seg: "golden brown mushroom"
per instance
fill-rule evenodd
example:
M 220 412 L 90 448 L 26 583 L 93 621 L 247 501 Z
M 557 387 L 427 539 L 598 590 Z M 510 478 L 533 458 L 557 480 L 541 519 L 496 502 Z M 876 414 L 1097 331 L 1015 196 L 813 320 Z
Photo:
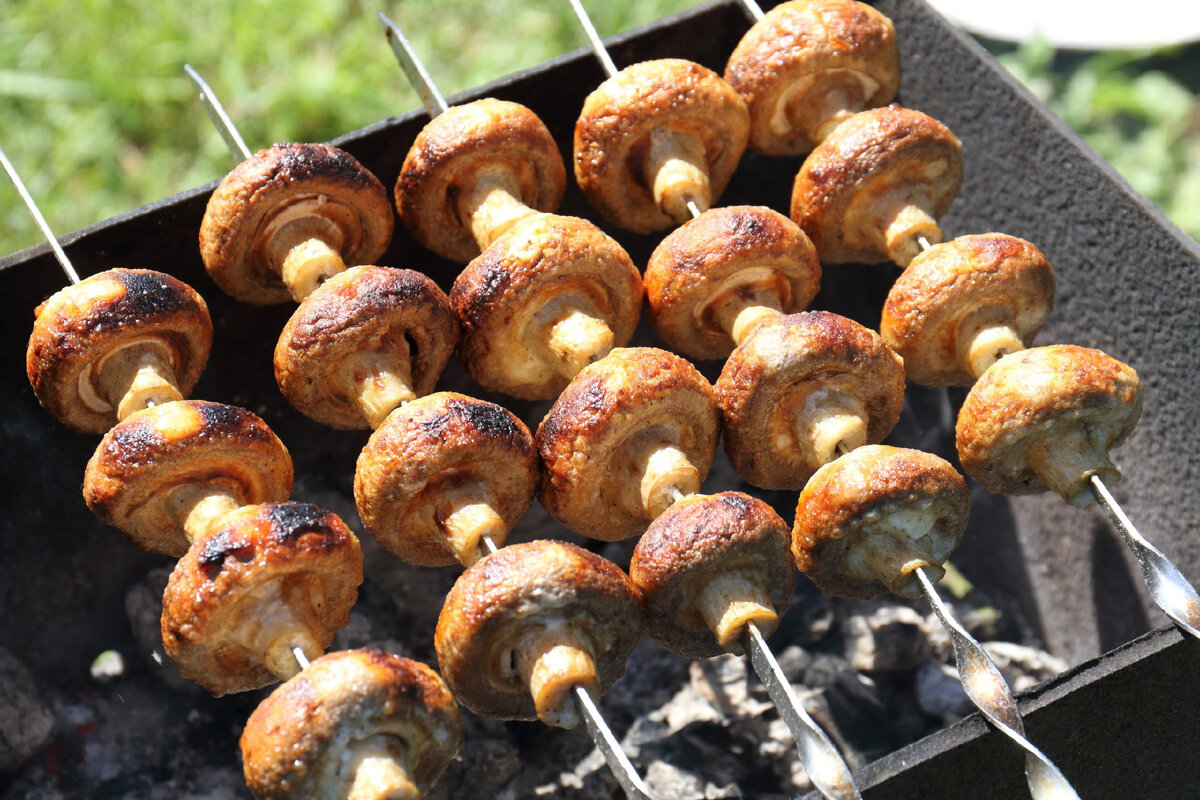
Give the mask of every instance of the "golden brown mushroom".
M 556 397 L 581 368 L 607 354 L 613 347 L 627 344 L 636 328 L 643 297 L 642 277 L 621 245 L 586 220 L 549 214 L 537 214 L 517 222 L 462 271 L 449 294 L 464 328 L 459 354 L 474 379 L 485 388 L 525 399 L 548 399 Z
M 388 247 L 393 229 L 393 215 L 386 191 L 378 179 L 347 152 L 326 144 L 279 143 L 256 153 L 227 174 L 210 197 L 200 228 L 200 250 L 207 271 L 222 290 L 242 302 L 268 304 L 305 299 L 324 280 L 351 266 L 376 262 Z
M 531 434 L 517 416 L 497 405 L 450 392 L 440 392 L 412 401 L 390 415 L 371 437 L 358 458 L 354 485 L 355 499 L 364 524 L 384 547 L 401 559 L 421 566 L 441 566 L 458 562 L 469 566 L 479 557 L 486 535 L 499 547 L 532 502 L 537 483 L 537 458 Z
M 903 405 L 905 381 L 904 363 L 876 333 L 843 316 L 819 311 L 770 318 L 760 323 L 729 357 L 715 386 L 722 411 L 725 450 L 737 474 L 752 485 L 772 489 L 801 489 L 815 470 L 837 457 L 838 453 L 883 440 L 897 424 Z
M 402 166 L 395 188 L 396 209 L 414 239 L 424 246 L 449 260 L 465 264 L 477 255 L 516 221 L 537 211 L 554 211 L 561 202 L 566 182 L 565 167 L 554 140 L 543 122 L 524 105 L 488 98 L 452 108 L 436 117 L 419 133 Z
M 776 156 L 803 155 L 825 138 L 832 129 L 854 113 L 891 102 L 900 84 L 900 63 L 892 20 L 864 3 L 853 0 L 791 0 L 768 11 L 742 38 L 728 60 L 724 77 L 748 103 L 751 119 L 750 148 L 759 153 Z
M 87 465 L 83 487 L 84 500 L 100 519 L 125 533 L 138 547 L 178 557 L 186 553 L 191 543 L 220 524 L 225 516 L 241 506 L 287 500 L 293 486 L 293 466 L 285 446 L 259 417 L 244 409 L 207 401 L 178 401 L 150 408 L 129 417 L 107 432 Z
M 903 358 L 908 379 L 925 386 L 970 385 L 1000 358 L 1028 346 L 1053 308 L 1055 280 L 1051 264 L 1037 247 L 1022 239 L 998 233 L 960 237 L 919 254 L 893 285 L 883 310 L 879 333 Z
M 630 577 L 642 597 L 645 633 L 667 650 L 687 658 L 707 658 L 726 652 L 741 654 L 747 624 L 755 623 L 765 637 L 775 630 L 789 604 L 795 584 L 795 566 L 790 553 L 791 536 L 787 524 L 765 503 L 742 493 L 726 492 L 714 495 L 685 497 L 652 522 L 635 547 L 630 566 Z
M 429 278 L 411 270 L 366 266 L 353 268 L 330 279 L 301 303 L 281 333 L 274 355 L 276 380 L 283 394 L 294 407 L 319 422 L 337 428 L 376 428 L 395 407 L 432 390 L 458 339 L 458 322 L 446 294 Z
M 1141 413 L 1143 392 L 1140 378 L 1131 367 L 1099 351 L 1069 344 L 1028 349 L 1005 356 L 993 365 L 970 391 L 959 412 L 956 430 L 957 451 L 964 470 L 991 493 L 1026 494 L 1052 490 L 1074 505 L 1087 508 L 1095 502 L 1087 479 L 1096 474 L 1108 485 L 1120 479 L 1120 472 L 1111 462 L 1106 451 L 1120 445 L 1132 431 Z
M 163 597 L 161 625 L 164 647 L 180 672 L 216 696 L 255 689 L 293 676 L 301 669 L 292 648 L 299 647 L 309 660 L 316 659 L 331 642 L 336 631 L 347 622 L 363 576 L 361 551 L 356 537 L 335 514 L 304 503 L 286 502 L 241 507 L 225 517 L 219 527 L 198 539 L 174 568 Z
M 881 445 L 866 445 L 839 458 L 817 471 L 800 494 L 793 531 L 792 550 L 797 566 L 826 594 L 869 599 L 889 591 L 906 598 L 920 597 L 921 589 L 914 571 L 923 568 L 935 582 L 945 573 L 942 564 L 959 543 L 968 521 L 970 498 L 964 479 L 948 462 L 930 453 Z
M 693 62 L 677 59 L 663 59 L 633 64 L 598 86 L 586 99 L 574 133 L 575 177 L 588 200 L 609 222 L 638 233 L 648 233 L 691 220 L 690 201 L 702 212 L 712 205 L 728 183 L 746 146 L 750 120 L 744 101 L 718 74 Z
M 350 800 L 379 800 L 383 798 L 419 798 L 435 783 L 453 759 L 462 741 L 462 717 L 448 688 L 435 670 L 421 663 L 371 648 L 326 654 L 273 691 L 251 714 L 240 738 L 245 780 L 257 800 L 282 800 L 306 798 L 346 798 Z
M 38 307 L 26 355 L 27 375 L 36 396 L 45 409 L 62 423 L 81 431 L 101 434 L 118 421 L 147 406 L 178 400 L 190 393 L 206 364 L 212 341 L 212 325 L 206 303 L 190 286 L 164 273 L 146 270 L 114 269 L 94 275 L 57 292 Z
M 919 238 L 924 237 L 930 243 L 940 243 L 943 235 L 936 221 L 945 213 L 960 188 L 962 177 L 961 143 L 947 127 L 927 115 L 894 105 L 854 114 L 835 129 L 809 154 L 794 181 L 790 215 L 811 238 L 823 263 L 879 263 L 890 260 L 903 268 L 920 252 Z
M 735 206 L 711 209 L 666 236 L 652 254 L 645 272 L 646 292 L 656 330 L 672 349 L 692 359 L 725 358 L 762 318 L 804 310 L 820 289 L 821 269 L 814 246 L 800 228 L 788 218 L 763 206 Z
M 641 610 L 636 590 L 621 568 L 575 545 L 548 540 L 511 545 L 480 560 L 461 575 L 447 597 L 436 626 L 435 645 L 440 669 L 459 702 L 477 714 L 500 719 L 532 720 L 536 718 L 553 727 L 571 728 L 581 720 L 572 690 L 579 685 L 597 700 L 624 671 L 625 662 L 641 634 Z
M 648 523 L 679 498 L 697 492 L 712 462 L 719 434 L 719 414 L 712 385 L 690 364 L 675 354 L 653 348 L 620 348 L 581 371 L 557 399 L 537 430 L 536 439 L 544 470 L 538 497 L 548 512 L 568 528 L 592 538 L 615 541 L 642 533 Z

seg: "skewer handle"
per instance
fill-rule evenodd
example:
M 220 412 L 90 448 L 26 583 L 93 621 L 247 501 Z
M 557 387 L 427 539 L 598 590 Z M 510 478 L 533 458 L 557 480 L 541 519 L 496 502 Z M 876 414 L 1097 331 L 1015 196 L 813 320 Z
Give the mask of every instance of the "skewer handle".
M 577 19 L 586 34 L 595 53 L 609 78 L 616 77 L 618 70 L 607 51 L 580 0 L 568 0 Z
M 431 117 L 435 117 L 447 111 L 448 105 L 429 75 L 424 65 L 418 57 L 400 28 L 382 12 L 378 12 L 379 18 L 384 27 L 388 41 L 401 67 L 413 88 L 418 92 L 423 104 Z
M 49 244 L 57 260 L 64 271 L 73 284 L 79 283 L 80 279 L 78 275 L 20 177 L 2 149 L 0 149 L 0 162 L 9 176 L 30 213 Z
M 251 155 L 250 151 L 220 102 L 211 88 L 198 73 L 188 64 L 184 64 L 185 71 L 199 89 L 199 98 L 210 119 L 226 143 L 234 157 L 243 160 L 249 159 Z
M 624 791 L 631 800 L 657 800 L 636 771 L 603 718 L 589 693 L 581 686 L 576 685 L 573 690 L 588 732 Z

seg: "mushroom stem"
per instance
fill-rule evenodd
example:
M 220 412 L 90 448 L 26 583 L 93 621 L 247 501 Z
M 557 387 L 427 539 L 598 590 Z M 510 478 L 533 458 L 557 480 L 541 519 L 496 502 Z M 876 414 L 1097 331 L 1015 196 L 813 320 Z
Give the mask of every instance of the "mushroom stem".
M 290 248 L 279 263 L 280 278 L 289 288 L 294 299 L 299 303 L 311 294 L 326 280 L 344 271 L 346 267 L 340 253 L 333 249 L 323 238 L 314 237 L 305 240 Z
M 581 720 L 572 692 L 575 686 L 581 686 L 597 701 L 600 694 L 595 662 L 588 647 L 574 630 L 564 624 L 551 622 L 526 636 L 515 650 L 516 666 L 532 697 L 540 720 L 548 725 L 563 728 L 574 728 Z
M 608 354 L 614 345 L 614 333 L 591 302 L 578 293 L 570 292 L 554 298 L 539 311 L 534 325 L 541 334 L 540 338 L 553 356 L 549 361 L 560 374 L 569 379 L 578 374 L 584 367 Z
M 798 128 L 809 140 L 819 143 L 824 140 L 833 129 L 850 116 L 865 109 L 869 93 L 857 74 L 847 70 L 825 70 L 806 81 L 798 82 L 782 97 L 778 110 L 771 121 L 771 130 L 780 135 L 785 135 Z
M 109 407 L 116 408 L 118 421 L 123 420 L 132 414 L 149 407 L 184 399 L 176 382 L 169 351 L 162 342 L 151 340 L 141 340 L 123 347 L 106 357 L 100 366 L 100 395 L 108 401 Z
M 1091 427 L 1085 424 L 1069 424 L 1051 429 L 1049 434 L 1041 436 L 1030 445 L 1027 452 L 1029 465 L 1042 481 L 1065 500 L 1078 508 L 1088 508 L 1095 504 L 1095 498 L 1089 487 L 1090 475 L 1098 475 L 1106 484 L 1111 485 L 1120 480 L 1120 473 L 1110 460 L 1103 442 L 1093 438 Z
M 943 238 L 939 225 L 927 210 L 930 204 L 922 194 L 914 195 L 908 187 L 901 187 L 884 196 L 876 205 L 873 219 L 877 234 L 882 236 L 884 247 L 890 259 L 899 266 L 905 267 L 923 250 L 917 239 L 923 237 L 931 244 L 941 243 Z
M 470 188 L 458 195 L 457 208 L 459 219 L 468 225 L 480 249 L 484 250 L 517 221 L 539 212 L 522 202 L 520 187 L 516 176 L 511 168 L 503 164 L 495 163 L 479 170 Z
M 412 388 L 411 355 L 408 347 L 404 346 L 387 353 L 362 349 L 340 360 L 335 370 L 335 379 L 345 395 L 355 399 L 361 412 L 373 429 L 378 428 L 392 410 L 418 397 Z
M 347 800 L 416 800 L 422 796 L 403 763 L 405 749 L 403 743 L 395 737 L 378 734 L 353 743 L 343 757 L 345 768 L 353 778 L 345 796 Z
M 650 520 L 655 519 L 680 498 L 699 492 L 701 480 L 699 472 L 686 455 L 678 446 L 660 436 L 646 435 L 632 449 L 635 475 L 639 475 L 638 486 L 639 492 L 635 502 L 627 503 L 627 509 Z M 634 498 L 625 495 L 630 501 Z
M 743 285 L 728 294 L 727 299 L 716 308 L 714 316 L 717 323 L 731 338 L 739 346 L 760 321 L 783 314 L 782 305 L 777 290 L 756 285 Z
M 722 648 L 739 655 L 743 649 L 741 643 L 746 627 L 749 623 L 756 623 L 766 636 L 778 626 L 779 617 L 771 606 L 768 594 L 758 583 L 737 572 L 727 572 L 716 576 L 701 589 L 698 605 L 702 615 Z
M 299 647 L 311 663 L 323 654 L 323 649 L 307 630 L 299 627 L 289 627 L 283 623 L 287 620 L 299 622 L 288 610 L 278 615 L 273 609 L 270 613 L 270 619 L 261 629 L 258 641 L 266 640 L 268 632 L 283 631 L 273 638 L 263 651 L 262 661 L 268 671 L 282 681 L 286 681 L 300 672 L 301 668 L 292 648 Z
M 960 321 L 956 337 L 958 358 L 975 380 L 980 378 L 989 367 L 1005 355 L 1025 349 L 1025 345 L 1016 327 L 1011 310 L 1008 306 L 999 304 L 988 304 L 973 309 Z
M 470 481 L 440 493 L 436 518 L 439 525 L 446 534 L 446 547 L 463 566 L 470 567 L 483 555 L 483 540 L 486 536 L 498 547 L 503 546 L 508 532 L 508 527 L 504 520 L 494 509 L 495 498 L 489 488 L 480 481 Z
M 226 487 L 209 485 L 185 484 L 173 488 L 168 495 L 166 502 L 168 508 L 190 541 L 194 542 L 202 536 L 215 530 L 225 516 L 243 505 L 240 498 Z
M 815 466 L 829 463 L 840 455 L 867 444 L 866 408 L 858 397 L 826 382 L 819 385 L 805 395 L 804 404 L 793 417 L 793 435 L 811 465 Z
M 896 509 L 883 508 L 878 511 L 876 518 L 865 523 L 861 533 L 847 553 L 847 565 L 856 575 L 878 578 L 893 593 L 903 597 L 914 598 L 921 596 L 920 582 L 914 574 L 917 569 L 925 568 L 931 581 L 939 581 L 946 571 L 934 553 L 932 532 L 937 518 L 927 503 L 919 503 Z
M 702 213 L 711 205 L 711 189 L 703 144 L 694 136 L 682 132 L 656 129 L 650 134 L 643 174 L 646 185 L 650 188 L 656 204 L 665 213 L 681 224 L 692 219 L 693 215 L 687 204 L 690 200 Z

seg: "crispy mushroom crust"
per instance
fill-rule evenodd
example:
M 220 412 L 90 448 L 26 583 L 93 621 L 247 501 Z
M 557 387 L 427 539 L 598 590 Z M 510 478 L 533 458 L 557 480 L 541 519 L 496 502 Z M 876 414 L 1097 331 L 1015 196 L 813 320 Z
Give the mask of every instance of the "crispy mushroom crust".
M 106 523 L 122 531 L 141 548 L 178 557 L 187 552 L 191 542 L 169 501 L 173 488 L 190 485 L 226 491 L 242 505 L 286 501 L 292 490 L 293 466 L 285 446 L 259 417 L 242 408 L 204 401 L 178 401 L 140 411 L 109 430 L 86 465 L 82 496 L 95 514 Z
M 354 369 L 364 364 L 364 353 L 389 364 L 403 364 L 410 390 L 419 396 L 432 391 L 458 340 L 458 320 L 447 296 L 430 278 L 412 270 L 365 266 L 353 268 L 330 279 L 301 303 L 284 328 L 276 346 L 274 360 L 277 383 L 285 397 L 298 410 L 321 423 L 338 428 L 368 428 L 372 425 L 354 396 L 345 390 L 353 373 L 361 370 L 363 381 L 372 378 L 370 371 Z
M 879 333 L 903 357 L 907 378 L 923 386 L 971 385 L 978 378 L 969 369 L 968 359 L 959 356 L 973 327 L 970 316 L 988 316 L 979 323 L 1008 325 L 1024 347 L 1028 347 L 1052 309 L 1055 284 L 1054 271 L 1045 255 L 1034 245 L 1019 238 L 997 233 L 959 237 L 947 243 L 936 245 L 916 257 L 893 285 L 883 310 Z
M 645 273 L 646 291 L 655 328 L 671 348 L 692 359 L 713 359 L 726 357 L 737 343 L 721 322 L 725 306 L 776 303 L 783 314 L 804 310 L 820 289 L 821 269 L 814 246 L 801 229 L 785 216 L 762 206 L 734 206 L 712 209 L 666 236 L 652 254 Z
M 751 117 L 750 149 L 768 156 L 792 156 L 807 153 L 819 142 L 823 122 L 835 124 L 847 115 L 891 102 L 900 84 L 900 65 L 893 24 L 887 17 L 866 4 L 849 0 L 793 0 L 772 8 L 743 37 L 729 58 L 724 77 L 747 102 Z
M 206 303 L 194 289 L 170 275 L 150 270 L 112 269 L 85 279 L 54 294 L 39 306 L 26 354 L 27 376 L 38 400 L 49 413 L 64 424 L 82 432 L 104 433 L 117 421 L 117 405 L 108 398 L 100 380 L 106 359 L 123 348 L 145 342 L 160 343 L 165 350 L 179 391 L 184 397 L 191 392 L 206 364 L 212 341 L 212 324 Z
M 375 176 L 347 152 L 326 144 L 277 143 L 242 162 L 222 180 L 208 201 L 199 236 L 201 254 L 208 273 L 223 291 L 244 303 L 267 304 L 286 302 L 294 297 L 280 276 L 280 265 L 272 263 L 269 246 L 272 223 L 298 225 L 324 239 L 347 266 L 375 263 L 388 247 L 395 222 L 385 188 Z
M 662 59 L 633 64 L 600 85 L 586 98 L 574 133 L 575 173 L 578 184 L 593 207 L 609 221 L 632 232 L 647 233 L 677 224 L 674 218 L 660 208 L 643 174 L 653 133 L 688 136 L 698 147 L 709 188 L 708 196 L 695 198 L 703 211 L 722 194 L 746 147 L 750 120 L 744 101 L 718 74 L 695 63 L 678 59 Z
M 278 679 L 264 663 L 272 646 L 300 645 L 311 660 L 330 644 L 336 631 L 346 624 L 363 576 L 361 551 L 356 537 L 336 515 L 309 504 L 286 502 L 242 507 L 228 517 L 222 527 L 196 541 L 175 567 L 164 593 L 161 626 L 165 650 L 184 677 L 191 679 L 216 696 L 260 688 Z
M 394 751 L 394 759 L 422 794 L 437 781 L 456 754 L 462 739 L 461 715 L 448 687 L 433 669 L 418 662 L 370 648 L 326 654 L 276 689 L 258 705 L 247 722 L 240 739 L 245 779 L 258 800 L 283 800 L 290 798 L 347 797 L 356 776 L 355 763 L 362 750 Z

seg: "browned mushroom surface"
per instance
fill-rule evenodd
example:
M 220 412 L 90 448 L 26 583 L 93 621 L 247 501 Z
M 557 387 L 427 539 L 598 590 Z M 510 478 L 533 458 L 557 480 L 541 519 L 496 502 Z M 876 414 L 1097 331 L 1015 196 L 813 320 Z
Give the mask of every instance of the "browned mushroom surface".
M 992 493 L 1023 494 L 1052 490 L 1074 505 L 1084 508 L 1095 503 L 1087 481 L 1093 473 L 1109 484 L 1120 479 L 1120 473 L 1110 460 L 1107 451 L 1120 445 L 1132 431 L 1141 415 L 1143 394 L 1141 380 L 1131 367 L 1097 350 L 1068 344 L 1028 349 L 1005 356 L 990 368 L 970 391 L 959 412 L 956 430 L 957 449 L 964 471 Z
M 319 422 L 338 428 L 375 428 L 397 405 L 432 391 L 458 339 L 459 323 L 445 293 L 429 278 L 412 270 L 368 266 L 352 268 L 334 277 L 302 302 L 281 333 L 274 354 L 276 380 L 283 394 L 294 407 Z
M 827 312 L 809 312 L 772 318 L 760 323 L 728 359 L 715 386 L 722 412 L 725 450 L 737 474 L 752 485 L 773 489 L 801 489 L 817 469 L 837 457 L 838 453 L 883 440 L 895 427 L 903 407 L 905 376 L 903 361 L 874 332 L 845 317 Z
M 630 566 L 630 577 L 642 597 L 646 634 L 667 650 L 689 658 L 707 658 L 726 652 L 741 653 L 747 624 L 755 623 L 765 637 L 775 630 L 789 604 L 795 585 L 795 567 L 790 551 L 791 536 L 787 524 L 765 503 L 742 493 L 726 492 L 715 495 L 688 497 L 676 503 L 652 523 L 635 547 Z
M 970 385 L 998 358 L 1028 346 L 1053 308 L 1055 282 L 1053 268 L 1039 249 L 1025 240 L 998 233 L 959 237 L 947 243 L 935 245 L 915 258 L 893 285 L 883 310 L 879 333 L 903 357 L 907 379 L 924 386 Z
M 562 199 L 566 183 L 566 170 L 554 140 L 537 115 L 520 104 L 488 98 L 451 108 L 435 118 L 419 133 L 405 159 L 395 186 L 396 209 L 414 240 L 449 260 L 464 264 L 476 256 L 515 221 L 536 211 L 555 211 Z
M 326 144 L 280 143 L 259 151 L 227 174 L 210 197 L 200 228 L 200 250 L 207 271 L 224 292 L 245 303 L 268 304 L 303 299 L 326 279 L 350 266 L 375 263 L 389 245 L 394 225 L 391 207 L 382 183 L 350 154 Z
M 826 594 L 869 599 L 889 591 L 912 599 L 922 594 L 914 570 L 925 568 L 933 581 L 945 574 L 942 564 L 959 543 L 968 521 L 970 500 L 965 480 L 946 460 L 920 451 L 870 444 L 845 455 L 818 470 L 800 494 L 793 531 L 792 551 L 797 565 Z
M 630 341 L 639 319 L 643 295 L 641 275 L 626 252 L 618 243 L 587 220 L 540 213 L 517 222 L 462 271 L 449 294 L 464 330 L 459 355 L 474 379 L 486 389 L 526 399 L 555 398 L 580 369 Z
M 336 515 L 308 504 L 289 502 L 244 507 L 227 516 L 221 527 L 197 540 L 174 568 L 164 594 L 161 624 L 164 647 L 182 676 L 194 681 L 214 695 L 252 690 L 295 675 L 300 668 L 291 648 L 299 647 L 311 661 L 320 655 L 348 619 L 363 577 L 361 551 L 356 537 Z
M 711 209 L 666 236 L 652 254 L 645 272 L 646 293 L 656 330 L 673 350 L 693 359 L 724 358 L 762 318 L 804 310 L 820 289 L 821 270 L 815 248 L 800 228 L 788 218 L 763 206 L 735 206 Z
M 514 414 L 495 404 L 443 391 L 413 401 L 394 412 L 372 436 L 358 458 L 354 484 L 355 500 L 364 525 L 387 550 L 405 561 L 424 566 L 442 566 L 458 562 L 469 565 L 478 558 L 484 535 L 499 547 L 532 502 L 538 479 L 536 450 L 529 430 Z
M 626 661 L 641 634 L 641 612 L 637 592 L 624 572 L 614 564 L 575 545 L 548 540 L 514 544 L 484 558 L 465 571 L 448 594 L 438 620 L 434 642 L 441 671 L 459 701 L 475 713 L 500 719 L 541 720 L 551 726 L 572 728 L 581 720 L 572 691 L 579 685 L 597 700 L 623 672 Z
M 94 275 L 57 292 L 39 306 L 26 354 L 27 376 L 40 404 L 59 421 L 82 432 L 103 433 L 120 419 L 149 404 L 181 399 L 190 393 L 205 367 L 212 343 L 212 325 L 206 303 L 190 286 L 164 273 L 146 270 L 113 269 Z
M 794 156 L 808 152 L 848 115 L 891 102 L 900 84 L 900 63 L 893 25 L 887 17 L 866 4 L 852 0 L 793 0 L 772 8 L 744 35 L 726 63 L 725 78 L 747 101 L 751 118 L 750 148 L 756 152 L 776 156 Z
M 620 348 L 581 371 L 558 398 L 536 431 L 536 439 L 544 470 L 539 493 L 543 506 L 566 527 L 591 538 L 615 541 L 642 533 L 647 524 L 679 497 L 696 492 L 711 465 L 719 435 L 719 414 L 713 387 L 691 364 L 674 354 L 654 348 Z
M 138 412 L 115 426 L 105 435 L 88 463 L 83 486 L 84 501 L 100 519 L 125 533 L 138 547 L 178 557 L 186 553 L 191 542 L 239 506 L 287 500 L 293 486 L 293 466 L 285 446 L 259 417 L 241 408 L 204 401 L 177 401 Z
M 894 105 L 865 111 L 848 118 L 809 154 L 794 181 L 790 215 L 811 238 L 823 263 L 881 263 L 889 260 L 904 267 L 920 252 L 919 237 L 938 244 L 943 237 L 937 221 L 948 210 L 962 183 L 961 143 L 946 126 L 925 114 Z
M 724 190 L 746 147 L 750 120 L 744 101 L 719 75 L 700 65 L 679 59 L 662 59 L 634 64 L 603 83 L 586 98 L 574 133 L 575 177 L 589 202 L 610 222 L 633 232 L 646 233 L 684 222 L 692 217 L 687 205 L 690 200 L 702 211 L 710 207 Z
M 371 648 L 326 654 L 277 688 L 255 708 L 240 737 L 245 781 L 258 800 L 282 800 L 306 798 L 349 798 L 420 797 L 435 783 L 453 759 L 462 741 L 462 717 L 449 689 L 434 670 L 421 663 Z

